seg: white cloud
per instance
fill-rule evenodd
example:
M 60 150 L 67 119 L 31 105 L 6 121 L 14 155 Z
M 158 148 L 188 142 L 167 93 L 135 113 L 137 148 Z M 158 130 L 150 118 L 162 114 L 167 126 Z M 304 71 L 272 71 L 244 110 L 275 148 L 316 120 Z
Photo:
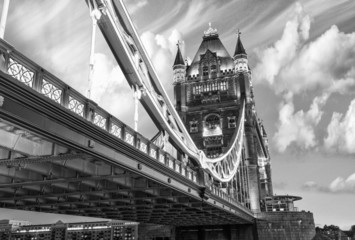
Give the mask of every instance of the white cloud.
M 345 115 L 335 112 L 333 113 L 331 121 L 327 128 L 327 135 L 324 140 L 324 147 L 328 150 L 336 150 L 340 152 L 347 153 L 355 153 L 355 98 L 350 104 L 348 109 Z
M 129 11 L 129 13 L 133 15 L 134 14 L 139 10 L 141 9 L 148 4 L 148 1 L 146 0 L 131 0 L 129 1 L 124 1 L 127 3 L 127 7 Z
M 310 26 L 310 17 L 303 12 L 300 5 L 296 5 L 296 9 L 297 16 L 286 24 L 282 37 L 272 46 L 264 50 L 258 50 L 257 53 L 260 60 L 254 71 L 254 78 L 257 83 L 267 83 L 274 89 L 277 94 L 282 94 L 289 91 L 293 94 L 319 89 L 330 92 L 335 91 L 346 91 L 347 87 L 355 85 L 355 76 L 354 72 L 355 60 L 355 33 L 348 34 L 340 32 L 337 26 L 333 26 L 328 30 L 312 42 L 305 42 L 308 38 Z
M 309 181 L 305 182 L 302 186 L 303 189 L 308 190 L 313 190 L 318 188 L 318 184 L 316 182 L 312 181 Z
M 355 193 L 355 173 L 354 173 L 347 178 L 348 179 L 341 178 L 343 177 L 338 177 L 332 181 L 330 185 L 329 186 L 329 190 L 332 192 L 336 193 L 340 192 L 351 193 Z
M 260 61 L 255 68 L 254 77 L 256 83 L 266 83 L 270 85 L 277 95 L 283 95 L 284 101 L 281 105 L 279 113 L 279 121 L 277 125 L 278 129 L 274 137 L 277 150 L 281 152 L 285 151 L 287 147 L 294 143 L 303 149 L 308 149 L 317 146 L 318 142 L 316 138 L 315 129 L 321 119 L 323 112 L 323 108 L 328 98 L 332 93 L 337 92 L 343 94 L 352 92 L 355 86 L 355 33 L 348 34 L 340 32 L 336 26 L 333 26 L 323 34 L 313 41 L 308 42 L 311 19 L 303 10 L 302 6 L 296 2 L 295 9 L 296 14 L 291 20 L 286 23 L 281 39 L 276 42 L 273 46 L 263 50 L 256 50 Z M 293 95 L 308 94 L 311 96 L 319 91 L 323 92 L 323 96 L 315 96 L 314 100 L 307 113 L 302 109 L 295 113 L 295 107 L 293 101 Z M 355 152 L 355 148 L 346 143 L 355 139 L 355 134 L 348 130 L 344 130 L 342 136 L 337 132 L 333 134 L 326 140 L 328 146 L 333 145 L 338 135 L 344 138 L 345 145 L 340 147 Z M 329 131 L 341 124 L 339 121 L 341 115 L 335 114 L 329 127 Z M 349 126 L 345 118 L 343 125 Z
M 114 61 L 110 59 L 105 55 L 100 53 L 95 53 L 95 59 L 94 72 L 91 90 L 91 99 L 97 103 L 104 109 L 114 116 L 118 118 L 122 121 L 132 126 L 132 123 L 134 111 L 133 92 L 128 85 L 122 72 L 118 65 Z
M 355 193 L 355 172 L 348 177 L 346 179 L 342 177 L 337 177 L 327 186 L 322 186 L 317 183 L 318 182 L 311 181 L 305 182 L 302 186 L 303 190 L 314 191 L 318 191 L 330 193 Z
M 277 150 L 280 152 L 284 152 L 288 146 L 289 146 L 293 143 L 295 143 L 300 147 L 304 149 L 309 149 L 316 146 L 317 142 L 315 134 L 314 128 L 319 122 L 323 114 L 322 108 L 326 102 L 328 95 L 324 94 L 323 96 L 315 98 L 307 112 L 300 110 L 295 113 L 294 105 L 291 97 L 282 103 L 280 108 L 279 115 L 278 129 L 273 138 L 276 145 Z
M 277 85 L 280 81 L 278 77 L 284 68 L 297 57 L 299 49 L 301 45 L 304 41 L 308 39 L 309 35 L 310 23 L 310 17 L 304 13 L 301 5 L 298 2 L 295 6 L 295 10 L 296 16 L 291 20 L 286 23 L 281 39 L 276 42 L 273 46 L 264 50 L 257 50 L 257 54 L 260 62 L 254 70 L 254 78 L 256 82 L 267 81 L 271 85 Z M 276 89 L 281 92 L 287 89 Z
M 164 84 L 165 88 L 172 88 L 172 67 L 177 50 L 177 45 L 178 40 L 182 41 L 182 34 L 175 29 L 170 32 L 171 33 L 167 36 L 159 34 L 154 34 L 151 32 L 145 32 L 141 35 L 141 39 L 144 46 L 155 68 L 162 83 Z M 182 50 L 184 53 L 184 46 L 182 46 Z

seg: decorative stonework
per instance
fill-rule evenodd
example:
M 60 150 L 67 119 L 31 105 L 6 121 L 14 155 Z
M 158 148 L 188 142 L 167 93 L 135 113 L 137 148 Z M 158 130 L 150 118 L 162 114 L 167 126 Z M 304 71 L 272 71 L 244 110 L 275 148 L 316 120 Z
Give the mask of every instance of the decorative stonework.
M 213 29 L 211 26 L 211 22 L 209 22 L 209 27 L 207 31 L 204 31 L 204 36 L 206 37 L 210 36 L 214 36 L 218 35 L 217 33 L 217 29 Z

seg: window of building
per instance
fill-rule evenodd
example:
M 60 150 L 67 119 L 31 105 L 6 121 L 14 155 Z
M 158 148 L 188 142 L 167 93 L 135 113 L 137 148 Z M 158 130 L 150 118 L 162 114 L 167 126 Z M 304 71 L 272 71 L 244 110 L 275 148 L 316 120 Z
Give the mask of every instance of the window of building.
M 215 158 L 219 156 L 222 152 L 222 148 L 220 147 L 209 147 L 211 148 L 207 148 L 207 156 L 210 158 Z
M 203 66 L 203 76 L 208 76 L 209 72 L 208 74 L 208 66 Z
M 198 121 L 191 121 L 189 122 L 190 124 L 190 132 L 193 133 L 197 133 L 198 131 Z
M 227 82 L 226 81 L 223 81 L 219 82 L 219 90 L 222 91 L 226 91 L 228 88 Z
M 214 129 L 218 126 L 220 126 L 220 119 L 219 115 L 215 114 L 210 114 L 212 115 L 208 115 L 205 120 L 205 126 L 210 129 Z
M 228 119 L 228 128 L 236 128 L 236 117 L 234 116 L 226 118 Z
M 211 75 L 213 75 L 217 74 L 217 66 L 215 65 L 211 65 Z

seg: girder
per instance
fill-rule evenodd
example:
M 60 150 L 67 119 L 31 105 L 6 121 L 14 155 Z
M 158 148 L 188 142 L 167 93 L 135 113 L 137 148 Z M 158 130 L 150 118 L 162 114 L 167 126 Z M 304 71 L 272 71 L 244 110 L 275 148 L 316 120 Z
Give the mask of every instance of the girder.
M 135 89 L 140 89 L 143 93 L 140 100 L 148 113 L 160 130 L 165 130 L 169 135 L 174 144 L 186 154 L 197 161 L 201 167 L 209 171 L 214 178 L 221 182 L 229 182 L 235 175 L 241 159 L 241 153 L 244 137 L 244 102 L 242 105 L 241 114 L 239 114 L 238 127 L 236 132 L 227 151 L 217 158 L 209 158 L 203 151 L 198 149 L 170 100 L 143 46 L 122 0 L 94 0 L 96 4 L 91 7 L 91 1 L 86 1 L 92 9 L 97 6 L 100 7 L 95 10 L 103 12 L 98 24 L 112 52 L 120 66 L 122 71 L 131 87 Z
M 45 97 L 7 76 L 0 72 L 0 96 L 4 97 L 4 104 L 0 106 L 0 113 L 1 123 L 6 123 L 2 131 L 15 135 L 14 130 L 25 131 L 32 138 L 25 140 L 47 144 L 42 152 L 33 152 L 0 144 L 8 157 L 0 159 L 0 207 L 59 213 L 72 213 L 85 216 L 105 216 L 104 212 L 97 210 L 104 207 L 108 208 L 106 216 L 128 220 L 140 221 L 164 224 L 176 220 L 172 225 L 189 225 L 191 220 L 206 216 L 206 220 L 198 222 L 199 224 L 212 223 L 216 224 L 227 223 L 249 223 L 253 221 L 252 213 L 244 207 L 212 194 L 204 195 L 205 191 L 204 183 L 199 181 L 192 181 L 151 157 L 137 150 L 136 146 L 128 144 L 122 140 L 110 135 L 90 122 L 75 115 L 67 109 L 53 104 L 50 99 Z

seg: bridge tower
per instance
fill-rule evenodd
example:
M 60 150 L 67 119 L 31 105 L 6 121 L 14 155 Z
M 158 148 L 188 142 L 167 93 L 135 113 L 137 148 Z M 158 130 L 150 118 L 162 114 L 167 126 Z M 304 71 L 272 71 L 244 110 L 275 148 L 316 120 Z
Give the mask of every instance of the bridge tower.
M 214 158 L 225 152 L 236 130 L 238 117 L 242 101 L 245 100 L 245 132 L 243 154 L 243 160 L 241 164 L 242 173 L 229 183 L 214 183 L 225 189 L 228 194 L 239 194 L 245 197 L 244 204 L 255 213 L 261 212 L 260 200 L 272 194 L 271 174 L 266 132 L 256 114 L 251 77 L 251 71 L 248 64 L 247 54 L 243 46 L 239 32 L 233 57 L 231 57 L 219 38 L 217 31 L 210 26 L 208 30 L 204 32 L 200 46 L 190 65 L 185 64 L 179 46 L 173 67 L 174 73 L 174 83 L 175 107 L 183 120 L 188 131 L 199 149 L 203 150 L 208 157 Z M 243 189 L 233 186 L 238 184 L 245 185 Z M 185 73 L 184 78 L 180 75 Z

